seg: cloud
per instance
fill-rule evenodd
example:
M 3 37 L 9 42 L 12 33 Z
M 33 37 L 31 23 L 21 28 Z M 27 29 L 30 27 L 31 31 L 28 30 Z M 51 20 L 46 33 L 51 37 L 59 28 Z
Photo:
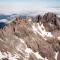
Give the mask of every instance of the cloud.
M 24 6 L 18 5 L 7 5 L 9 6 L 0 5 L 0 14 L 6 14 L 19 13 L 19 14 L 22 13 L 32 12 L 41 13 L 52 12 L 56 13 L 60 13 L 60 8 L 55 8 L 57 7 L 54 8 L 49 7 L 51 8 L 40 7 L 35 5 L 36 6 L 32 5 L 27 6 L 25 5 L 26 6 L 22 5 Z
M 1 19 L 0 22 L 5 22 L 3 23 L 7 22 L 7 19 Z

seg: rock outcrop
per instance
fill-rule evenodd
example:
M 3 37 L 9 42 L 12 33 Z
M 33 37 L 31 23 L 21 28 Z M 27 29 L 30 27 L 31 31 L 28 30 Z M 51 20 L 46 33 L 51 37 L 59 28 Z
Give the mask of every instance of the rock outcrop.
M 58 17 L 56 16 L 56 14 L 53 13 L 47 13 L 43 16 L 43 21 L 45 24 L 48 31 L 49 31 L 48 29 L 50 28 L 50 31 L 53 31 L 59 28 L 58 26 L 59 26 L 59 23 L 58 23 L 59 21 Z M 50 27 L 48 28 L 48 27 Z
M 59 19 L 55 14 L 51 13 L 48 13 L 43 16 L 43 17 L 39 15 L 36 17 L 36 21 L 34 22 L 33 23 L 32 17 L 30 17 L 26 20 L 24 20 L 21 18 L 20 18 L 17 16 L 15 21 L 13 21 L 6 26 L 5 28 L 1 29 L 0 30 L 0 59 L 5 60 L 15 60 L 13 59 L 20 60 L 46 60 L 44 59 L 53 60 L 58 60 L 60 59 L 59 55 L 60 57 L 60 53 L 58 53 L 58 55 L 55 54 L 58 52 L 60 52 L 60 40 L 57 38 L 60 36 L 60 32 L 57 36 L 56 32 L 58 32 L 60 28 Z M 57 57 L 54 56 L 56 55 Z

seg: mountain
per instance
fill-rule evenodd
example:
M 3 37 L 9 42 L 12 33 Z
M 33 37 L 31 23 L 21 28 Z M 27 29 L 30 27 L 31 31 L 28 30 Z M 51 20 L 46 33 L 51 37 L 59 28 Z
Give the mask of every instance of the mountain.
M 48 12 L 50 13 L 47 13 L 43 16 L 39 15 L 35 16 L 33 20 L 33 18 L 34 17 L 30 16 L 25 19 L 19 17 L 21 16 L 16 16 L 15 20 L 14 20 L 11 22 L 6 26 L 2 29 L 0 29 L 0 60 L 60 60 L 60 19 L 56 14 L 52 13 Z
M 43 13 L 48 13 L 46 11 L 42 10 L 43 11 L 37 10 L 33 11 L 25 11 L 17 13 L 9 13 L 11 14 L 3 13 L 5 14 L 1 13 L 0 16 L 0 23 L 1 21 L 6 23 L 7 22 L 8 23 L 13 20 L 15 20 L 16 16 L 22 17 L 24 19 L 28 18 L 28 16 L 32 16 L 33 18 L 38 15 L 40 14 L 42 16 L 45 14 Z M 55 12 L 54 10 L 54 13 L 58 16 L 60 16 L 60 13 L 59 12 Z
M 0 29 L 2 29 L 6 26 L 8 25 L 2 22 L 0 22 Z

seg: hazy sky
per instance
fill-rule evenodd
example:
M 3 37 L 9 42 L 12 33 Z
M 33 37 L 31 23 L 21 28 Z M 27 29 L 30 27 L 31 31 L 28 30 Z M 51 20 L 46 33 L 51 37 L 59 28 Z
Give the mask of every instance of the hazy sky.
M 40 8 L 40 11 L 42 7 L 42 9 L 47 8 L 58 8 L 60 11 L 60 0 L 0 0 L 0 12 L 4 12 L 2 13 L 7 12 L 11 12 L 25 10 L 39 10 Z

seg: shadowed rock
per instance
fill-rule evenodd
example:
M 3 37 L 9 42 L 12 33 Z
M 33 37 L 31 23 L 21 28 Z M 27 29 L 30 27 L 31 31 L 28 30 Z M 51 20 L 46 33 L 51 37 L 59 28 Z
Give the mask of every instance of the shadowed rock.
M 56 18 L 59 18 L 55 15 L 57 14 L 51 13 L 46 13 L 43 17 L 43 21 L 45 24 L 44 25 L 47 29 L 49 31 L 53 31 L 57 29 L 58 29 L 58 23 L 56 22 L 60 21 Z
M 10 60 L 6 58 L 3 58 L 5 59 L 1 59 L 4 60 Z
M 39 15 L 34 18 L 36 18 L 35 22 L 39 23 L 41 21 L 42 17 L 43 16 Z

